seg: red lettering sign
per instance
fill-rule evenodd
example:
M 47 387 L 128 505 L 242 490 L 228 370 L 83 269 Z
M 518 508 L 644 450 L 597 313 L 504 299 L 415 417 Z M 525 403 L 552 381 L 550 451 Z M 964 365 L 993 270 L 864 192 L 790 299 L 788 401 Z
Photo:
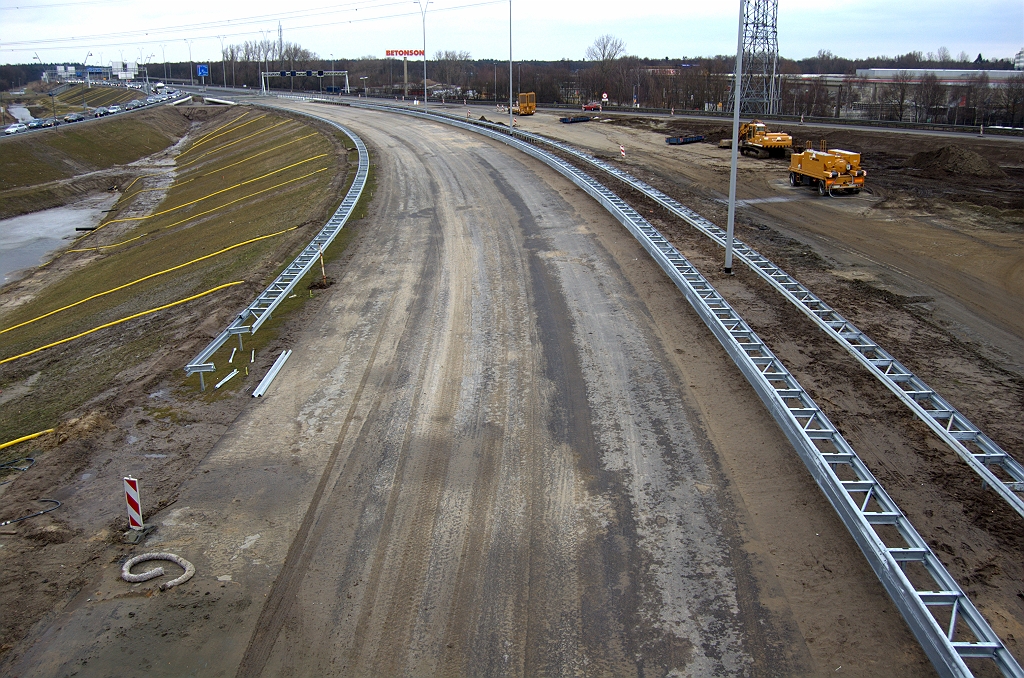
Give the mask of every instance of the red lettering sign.
M 406 50 L 386 50 L 386 57 L 400 57 L 423 56 L 425 52 L 421 49 L 408 49 Z

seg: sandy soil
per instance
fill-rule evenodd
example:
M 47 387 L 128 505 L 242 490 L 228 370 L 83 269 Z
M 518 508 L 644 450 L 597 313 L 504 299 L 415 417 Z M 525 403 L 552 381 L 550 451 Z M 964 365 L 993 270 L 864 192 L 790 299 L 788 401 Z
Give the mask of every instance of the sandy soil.
M 768 415 L 677 292 L 615 221 L 555 173 L 497 144 L 419 121 L 330 109 L 374 146 L 377 166 L 376 200 L 322 304 L 289 339 L 296 353 L 266 399 L 250 404 L 155 521 L 160 527 L 145 549 L 167 549 L 189 557 L 200 571 L 191 583 L 166 593 L 118 581 L 118 548 L 97 562 L 76 601 L 15 652 L 10 665 L 18 675 L 62 674 L 83 668 L 101 676 L 127 660 L 154 674 L 567 674 L 792 675 L 844 671 L 874 675 L 881 661 L 913 676 L 931 670 L 878 584 Z
M 47 589 L 52 607 L 24 637 L 6 640 L 3 672 L 13 675 L 121 675 L 126 663 L 150 675 L 584 674 L 589 675 L 932 675 L 933 671 L 854 544 L 751 389 L 676 290 L 618 223 L 553 171 L 500 145 L 435 124 L 345 109 L 309 107 L 340 119 L 372 145 L 376 176 L 375 200 L 350 247 L 328 272 L 339 282 L 295 316 L 279 343 L 296 351 L 267 397 L 192 404 L 153 381 L 117 421 L 86 416 L 60 431 L 66 442 L 49 454 L 62 475 L 40 468 L 19 480 L 19 493 L 55 485 L 83 506 L 82 513 L 36 519 L 0 541 L 0 558 L 37 562 L 11 580 L 18 587 Z M 636 203 L 713 280 L 826 409 L 1019 658 L 1024 626 L 1019 521 L 883 389 L 752 274 L 722 275 L 718 249 L 637 198 Z M 748 160 L 740 235 L 805 282 L 914 368 L 1012 452 L 1021 448 L 1022 378 L 1009 356 L 1020 347 L 1020 335 L 959 289 L 935 290 L 923 273 L 877 263 L 844 237 L 839 244 L 804 229 L 806 221 L 855 225 L 887 209 L 900 228 L 913 221 L 900 188 L 832 205 L 775 186 L 772 166 Z M 624 141 L 631 170 L 715 219 L 719 216 L 725 154 L 710 146 L 667 149 L 657 133 L 609 124 L 563 126 L 538 114 L 523 124 L 562 133 L 610 158 Z M 119 477 L 104 460 L 141 449 L 168 458 L 149 479 L 158 531 L 141 547 L 118 545 Z M 197 577 L 172 591 L 121 582 L 118 565 L 133 553 L 172 550 L 196 563 Z M 181 417 L 154 419 L 139 400 L 173 402 Z M 1014 235 L 1013 214 L 991 231 Z M 902 238 L 878 226 L 894 249 Z M 9 586 L 1 590 L 5 604 L 18 594 Z

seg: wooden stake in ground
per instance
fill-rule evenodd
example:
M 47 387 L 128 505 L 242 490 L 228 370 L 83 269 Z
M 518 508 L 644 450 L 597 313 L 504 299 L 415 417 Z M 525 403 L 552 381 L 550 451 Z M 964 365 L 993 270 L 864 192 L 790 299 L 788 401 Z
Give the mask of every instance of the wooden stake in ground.
M 324 288 L 326 288 L 327 284 L 325 270 L 324 266 L 322 249 L 322 245 L 318 245 L 322 272 L 322 277 Z

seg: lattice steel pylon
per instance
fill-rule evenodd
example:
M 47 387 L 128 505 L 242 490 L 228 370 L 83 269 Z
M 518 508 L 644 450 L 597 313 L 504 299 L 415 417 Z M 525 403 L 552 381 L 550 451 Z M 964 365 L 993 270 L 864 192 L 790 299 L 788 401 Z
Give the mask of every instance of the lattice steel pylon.
M 778 51 L 777 22 L 778 0 L 741 0 L 744 6 L 741 115 L 764 116 L 776 114 L 779 110 Z M 730 94 L 729 111 L 733 110 L 735 87 Z

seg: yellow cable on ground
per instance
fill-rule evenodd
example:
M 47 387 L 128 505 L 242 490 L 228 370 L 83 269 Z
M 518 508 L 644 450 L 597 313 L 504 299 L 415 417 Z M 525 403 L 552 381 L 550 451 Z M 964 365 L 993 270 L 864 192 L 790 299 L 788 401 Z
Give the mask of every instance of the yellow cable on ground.
M 205 138 L 197 142 L 181 153 L 176 157 L 180 159 L 182 156 L 186 155 L 207 142 L 219 137 L 236 131 L 253 123 L 267 116 L 264 114 L 247 122 L 208 138 Z
M 0 364 L 4 364 L 74 340 L 113 326 L 147 315 L 192 301 L 229 287 L 245 283 L 242 281 L 235 281 L 211 289 L 193 296 L 113 321 L 64 339 L 59 340 L 24 353 L 0 360 Z
M 0 444 L 0 449 L 4 449 L 19 443 L 34 439 L 41 436 L 54 431 L 55 429 L 52 428 L 41 431 L 12 440 L 2 444 Z
M 324 153 L 289 165 L 257 177 L 214 192 L 200 198 L 185 203 L 181 205 L 148 215 L 137 217 L 131 217 L 112 220 L 98 226 L 93 232 L 109 224 L 143 220 L 148 219 L 175 211 L 210 198 L 220 194 L 257 181 L 300 165 L 329 155 Z
M 5 333 L 30 324 L 74 307 L 89 301 L 129 287 L 164 274 L 172 272 L 254 242 L 278 236 L 298 228 L 297 226 L 266 235 L 257 237 L 241 242 L 181 264 L 151 274 L 108 290 L 90 296 L 83 299 L 23 322 L 4 329 L 0 329 L 0 335 Z
M 246 195 L 214 208 L 207 210 L 160 228 L 167 229 L 176 226 L 220 210 L 224 208 L 245 200 L 301 180 L 330 169 L 325 167 L 303 175 Z M 136 237 L 109 245 L 90 248 L 79 248 L 66 250 L 41 266 L 42 267 L 50 264 L 63 254 L 73 252 L 83 252 L 113 248 L 136 240 L 150 233 L 146 233 Z
M 330 168 L 322 168 L 306 174 L 280 183 L 241 197 L 219 206 L 191 216 L 160 228 L 167 229 L 212 213 L 247 199 L 289 184 L 309 177 L 329 169 Z
M 204 140 L 211 135 L 216 133 L 240 120 L 250 114 L 251 111 L 245 111 L 245 112 L 222 125 L 218 127 L 197 139 L 197 143 Z
M 234 141 L 225 144 L 188 161 L 188 162 L 177 165 L 177 169 L 181 169 L 195 163 L 208 156 L 219 152 L 227 148 L 236 144 L 267 132 L 293 121 L 289 120 L 285 120 L 276 124 L 240 138 Z
M 130 239 L 109 245 L 86 248 L 79 248 L 66 250 L 67 253 L 78 252 L 83 252 L 100 250 L 113 248 L 132 242 L 148 235 L 148 233 L 144 233 L 140 235 Z M 47 265 L 53 261 L 52 259 L 51 261 L 41 266 L 41 267 Z
M 281 145 L 266 150 L 225 166 L 217 168 L 215 171 L 222 171 L 234 166 L 251 160 L 259 156 L 279 149 L 318 134 L 317 131 L 313 133 L 300 137 Z M 201 159 L 210 153 L 214 153 L 232 144 L 228 144 L 199 157 L 185 164 L 178 168 L 179 169 Z M 275 126 L 262 131 L 268 131 L 277 126 Z M 246 137 L 237 141 L 241 141 L 250 137 Z M 192 178 L 187 181 L 192 181 Z

